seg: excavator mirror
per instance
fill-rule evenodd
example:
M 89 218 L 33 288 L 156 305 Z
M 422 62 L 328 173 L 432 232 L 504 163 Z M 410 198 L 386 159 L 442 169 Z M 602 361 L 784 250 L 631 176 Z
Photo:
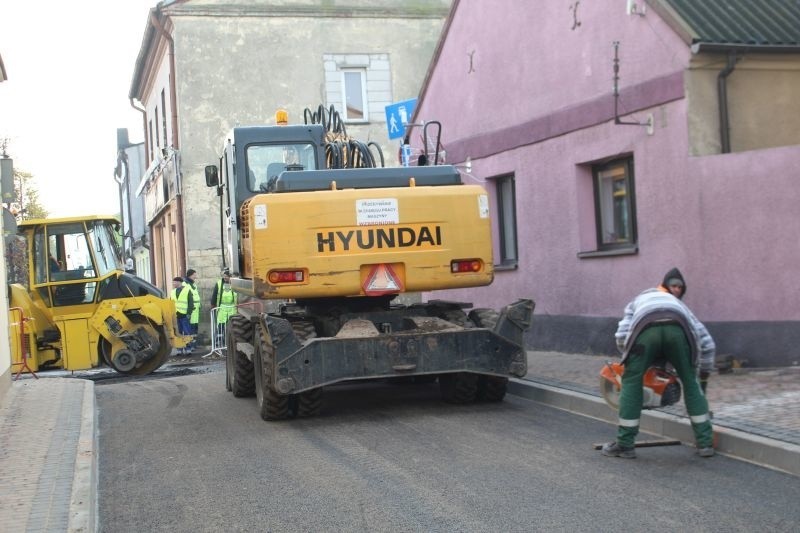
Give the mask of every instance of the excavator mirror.
M 216 187 L 219 185 L 218 178 L 218 171 L 216 166 L 212 165 L 205 166 L 205 175 L 206 185 L 209 187 Z

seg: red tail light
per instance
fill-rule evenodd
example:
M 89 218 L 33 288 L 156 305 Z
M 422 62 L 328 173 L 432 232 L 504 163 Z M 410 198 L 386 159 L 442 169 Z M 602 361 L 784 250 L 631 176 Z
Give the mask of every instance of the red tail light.
M 268 277 L 270 284 L 289 283 L 296 283 L 305 281 L 305 275 L 303 270 L 275 270 L 269 272 Z
M 481 271 L 483 267 L 483 262 L 479 259 L 460 259 L 458 260 L 451 261 L 451 272 L 456 273 L 477 272 Z

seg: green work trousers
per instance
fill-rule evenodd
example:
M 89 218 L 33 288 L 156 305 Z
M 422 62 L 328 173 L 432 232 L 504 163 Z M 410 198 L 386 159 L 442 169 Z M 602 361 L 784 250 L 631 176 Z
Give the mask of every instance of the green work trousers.
M 691 359 L 691 351 L 689 342 L 681 326 L 674 323 L 652 325 L 643 330 L 636 339 L 625 364 L 620 395 L 619 422 L 617 442 L 620 446 L 627 447 L 633 446 L 638 431 L 643 399 L 643 377 L 646 370 L 659 358 L 665 359 L 674 367 L 683 386 L 684 398 L 698 447 L 702 448 L 712 446 L 713 435 L 708 409 L 708 404 L 699 384 Z

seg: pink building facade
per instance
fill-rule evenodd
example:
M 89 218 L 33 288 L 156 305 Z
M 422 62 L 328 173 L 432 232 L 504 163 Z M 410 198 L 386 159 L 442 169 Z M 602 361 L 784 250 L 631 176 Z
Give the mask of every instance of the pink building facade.
M 456 1 L 420 95 L 414 121 L 440 120 L 446 161 L 462 169 L 464 182 L 481 182 L 490 194 L 495 237 L 495 279 L 491 287 L 437 293 L 431 297 L 473 302 L 478 307 L 500 307 L 522 296 L 537 301 L 533 325 L 526 339 L 529 348 L 600 354 L 615 353 L 613 334 L 624 306 L 637 292 L 657 285 L 669 268 L 679 267 L 688 281 L 685 302 L 708 327 L 718 344 L 718 361 L 731 358 L 751 366 L 800 365 L 800 124 L 800 104 L 785 95 L 799 94 L 800 48 L 774 56 L 740 50 L 735 60 L 728 51 L 709 53 L 688 43 L 668 2 L 637 2 L 640 12 L 628 13 L 625 2 L 570 2 Z M 769 121 L 759 122 L 766 111 L 749 112 L 753 101 L 770 111 Z M 729 149 L 723 148 L 722 116 L 728 120 Z M 721 83 L 727 91 L 727 109 L 718 105 Z M 420 138 L 412 131 L 411 144 L 420 150 Z M 614 102 L 616 52 L 618 99 Z

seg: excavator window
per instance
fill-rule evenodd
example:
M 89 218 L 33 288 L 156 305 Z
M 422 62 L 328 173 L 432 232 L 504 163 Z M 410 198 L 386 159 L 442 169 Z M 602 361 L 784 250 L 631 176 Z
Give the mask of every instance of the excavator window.
M 249 189 L 254 192 L 266 191 L 268 183 L 289 166 L 306 170 L 316 170 L 316 163 L 314 146 L 310 143 L 291 143 L 289 144 L 261 144 L 248 146 L 246 152 L 249 181 Z
M 34 257 L 35 283 L 50 285 L 38 289 L 44 301 L 55 306 L 74 305 L 94 300 L 95 283 L 86 283 L 87 272 L 94 272 L 93 261 L 84 226 L 81 222 L 47 225 L 36 229 L 34 235 Z

